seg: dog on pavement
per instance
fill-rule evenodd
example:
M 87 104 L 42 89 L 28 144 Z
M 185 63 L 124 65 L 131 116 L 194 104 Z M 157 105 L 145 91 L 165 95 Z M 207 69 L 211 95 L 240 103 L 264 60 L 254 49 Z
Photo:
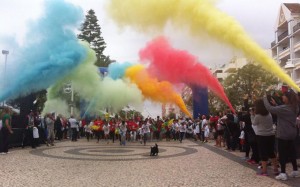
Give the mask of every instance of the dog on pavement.
M 158 149 L 158 145 L 156 144 L 154 144 L 156 145 L 151 147 L 150 156 L 157 156 L 159 151 Z

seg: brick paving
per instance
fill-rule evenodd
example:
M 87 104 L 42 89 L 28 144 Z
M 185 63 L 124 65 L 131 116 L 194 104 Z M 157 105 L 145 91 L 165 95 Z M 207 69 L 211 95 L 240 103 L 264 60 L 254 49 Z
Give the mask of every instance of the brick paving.
M 172 141 L 170 142 L 163 141 L 158 143 L 160 151 L 159 156 L 149 157 L 150 147 L 155 142 L 149 142 L 148 145 L 144 146 L 136 142 L 121 146 L 117 143 L 111 143 L 107 144 L 103 141 L 97 144 L 94 140 L 87 142 L 84 138 L 76 142 L 66 141 L 56 143 L 54 147 L 41 146 L 36 149 L 27 148 L 23 149 L 19 148 L 10 149 L 11 153 L 6 155 L 0 155 L 0 186 L 6 187 L 46 186 L 64 186 L 73 187 L 82 186 L 86 187 L 93 186 L 187 186 L 212 186 L 233 187 L 262 186 L 266 187 L 275 186 L 300 186 L 300 178 L 287 180 L 287 182 L 276 181 L 273 176 L 265 177 L 255 175 L 256 166 L 250 166 L 240 159 L 241 153 L 237 152 L 231 153 L 215 147 L 210 143 L 206 144 L 185 140 L 181 143 Z

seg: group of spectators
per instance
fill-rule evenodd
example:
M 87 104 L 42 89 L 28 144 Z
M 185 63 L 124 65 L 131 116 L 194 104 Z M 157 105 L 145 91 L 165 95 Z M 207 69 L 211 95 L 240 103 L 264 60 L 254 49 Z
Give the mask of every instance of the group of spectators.
M 297 157 L 296 144 L 297 142 L 299 147 L 299 130 L 300 126 L 299 99 L 298 95 L 292 90 L 287 90 L 280 96 L 277 94 L 272 95 L 267 95 L 261 99 L 257 99 L 254 103 L 254 107 L 237 114 L 228 113 L 222 117 L 220 115 L 214 130 L 215 132 L 216 146 L 222 147 L 224 146 L 229 151 L 234 151 L 238 148 L 245 153 L 244 159 L 250 164 L 260 165 L 257 174 L 263 176 L 268 176 L 269 174 L 267 168 L 269 162 L 273 167 L 273 173 L 278 180 L 288 180 L 288 175 L 286 173 L 286 164 L 291 161 L 292 165 L 292 170 L 289 175 L 292 178 L 300 176 L 297 165 Z M 250 151 L 252 152 L 250 157 Z
M 300 117 L 297 124 L 297 117 L 299 117 L 299 99 L 296 93 L 292 90 L 288 90 L 283 93 L 282 97 L 271 96 L 267 96 L 262 99 L 257 99 L 254 104 L 254 107 L 237 113 L 226 112 L 211 116 L 201 115 L 196 119 L 182 118 L 175 119 L 161 118 L 158 116 L 155 120 L 149 117 L 144 119 L 141 117 L 126 120 L 115 118 L 106 118 L 102 119 L 99 117 L 93 120 L 84 119 L 78 120 L 72 116 L 68 119 L 60 115 L 55 116 L 54 113 L 48 113 L 42 119 L 38 113 L 31 112 L 27 117 L 26 128 L 24 128 L 22 146 L 29 145 L 35 148 L 41 143 L 45 143 L 49 146 L 54 146 L 54 140 L 70 139 L 77 142 L 77 138 L 86 137 L 87 142 L 94 138 L 98 144 L 100 140 L 115 143 L 116 139 L 121 145 L 125 146 L 127 141 L 139 142 L 144 145 L 149 141 L 166 139 L 166 141 L 179 141 L 180 143 L 186 138 L 205 143 L 210 139 L 214 139 L 216 147 L 225 147 L 226 150 L 231 151 L 239 150 L 245 153 L 245 158 L 249 164 L 256 164 L 260 163 L 261 167 L 257 175 L 268 176 L 267 164 L 271 161 L 276 180 L 287 180 L 286 164 L 289 160 L 294 168 L 289 177 L 299 177 L 296 158 L 296 148 L 295 141 L 297 136 L 299 136 L 299 125 Z M 10 123 L 9 109 L 5 109 L 2 115 L 1 142 L 0 151 L 2 155 L 8 153 L 7 140 L 8 133 L 13 133 Z

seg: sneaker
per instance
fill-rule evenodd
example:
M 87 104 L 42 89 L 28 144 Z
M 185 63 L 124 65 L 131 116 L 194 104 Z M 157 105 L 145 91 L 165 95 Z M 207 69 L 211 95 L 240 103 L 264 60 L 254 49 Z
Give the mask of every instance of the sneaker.
M 287 175 L 284 173 L 280 173 L 279 175 L 274 178 L 278 180 L 283 180 L 283 181 L 287 180 Z
M 247 163 L 252 165 L 256 165 L 257 163 L 257 162 L 251 159 L 246 161 L 248 162 Z
M 300 177 L 299 172 L 300 171 L 292 171 L 289 176 L 289 177 L 294 178 Z
M 259 176 L 270 176 L 268 174 L 261 171 L 260 171 L 256 174 Z

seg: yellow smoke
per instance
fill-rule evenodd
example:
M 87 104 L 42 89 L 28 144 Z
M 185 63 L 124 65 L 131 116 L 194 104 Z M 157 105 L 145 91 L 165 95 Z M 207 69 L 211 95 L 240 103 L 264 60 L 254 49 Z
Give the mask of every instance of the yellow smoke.
M 168 22 L 172 23 L 175 27 L 182 28 L 188 28 L 190 32 L 193 36 L 199 36 L 200 31 L 204 31 L 213 37 L 234 47 L 241 50 L 248 57 L 250 57 L 261 65 L 265 69 L 276 76 L 284 82 L 298 91 L 300 91 L 300 89 L 294 82 L 268 54 L 257 44 L 252 40 L 240 25 L 240 24 L 231 17 L 217 9 L 209 0 L 111 0 L 108 9 L 111 16 L 121 26 L 131 26 L 141 31 L 148 31 L 160 29 L 162 30 Z
M 129 78 L 132 82 L 136 84 L 141 91 L 144 96 L 156 101 L 163 103 L 175 103 L 184 113 L 190 117 L 191 117 L 191 115 L 187 109 L 184 102 L 181 97 L 181 96 L 177 94 L 174 90 L 172 86 L 169 82 L 165 81 L 160 82 L 156 79 L 151 77 L 150 76 L 142 65 L 136 65 L 130 67 L 126 69 L 125 76 Z

